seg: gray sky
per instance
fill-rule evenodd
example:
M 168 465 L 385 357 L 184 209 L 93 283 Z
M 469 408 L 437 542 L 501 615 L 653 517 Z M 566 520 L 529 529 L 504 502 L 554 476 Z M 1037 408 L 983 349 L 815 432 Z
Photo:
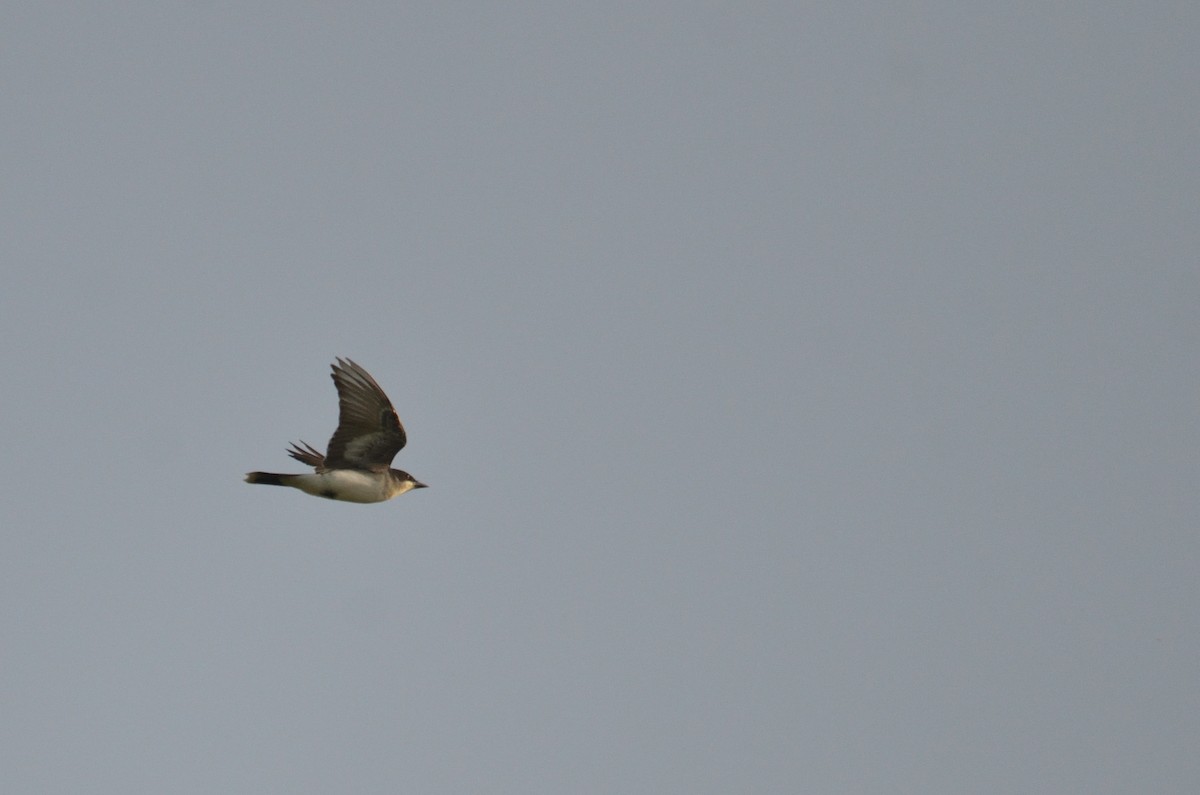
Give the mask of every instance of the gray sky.
M 1200 262 L 1200 9 L 1194 4 L 650 4 L 25 4 L 7 9 L 0 35 L 2 202 L 0 549 L 0 781 L 8 792 L 326 793 L 1195 792 L 1200 785 L 1200 425 Z M 328 365 L 339 354 L 360 361 L 392 396 L 411 438 L 396 463 L 432 487 L 381 505 L 349 505 L 241 483 L 245 470 L 301 471 L 283 452 L 292 439 L 324 446 L 337 418 Z

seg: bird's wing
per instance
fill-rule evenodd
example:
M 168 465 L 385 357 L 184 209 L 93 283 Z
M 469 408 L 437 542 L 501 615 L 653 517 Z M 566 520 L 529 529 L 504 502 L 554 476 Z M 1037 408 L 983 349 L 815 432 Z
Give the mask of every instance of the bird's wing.
M 320 470 L 324 468 L 325 457 L 322 454 L 307 443 L 302 441 L 299 445 L 292 443 L 291 448 L 287 451 L 289 455 L 296 460 Z
M 374 379 L 361 367 L 351 360 L 338 358 L 332 368 L 332 376 L 339 395 L 339 424 L 328 445 L 324 465 L 328 468 L 346 467 L 373 470 L 386 470 L 396 454 L 406 443 L 405 431 L 390 401 Z

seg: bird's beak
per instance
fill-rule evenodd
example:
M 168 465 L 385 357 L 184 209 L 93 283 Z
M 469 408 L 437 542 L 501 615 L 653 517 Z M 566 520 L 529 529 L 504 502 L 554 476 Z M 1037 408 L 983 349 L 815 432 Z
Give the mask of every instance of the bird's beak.
M 419 482 L 414 482 L 413 489 L 425 488 L 429 487 L 426 484 Z

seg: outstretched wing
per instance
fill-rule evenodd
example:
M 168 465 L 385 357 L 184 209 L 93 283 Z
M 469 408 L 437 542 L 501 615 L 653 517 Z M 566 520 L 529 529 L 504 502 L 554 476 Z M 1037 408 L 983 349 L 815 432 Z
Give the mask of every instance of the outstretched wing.
M 305 442 L 301 441 L 300 446 L 293 442 L 287 453 L 294 459 L 320 470 L 324 467 L 325 458 L 321 453 Z
M 351 360 L 338 358 L 332 368 L 332 376 L 339 395 L 339 424 L 328 445 L 324 463 L 326 468 L 355 468 L 377 471 L 386 470 L 396 454 L 406 443 L 405 431 L 390 401 L 374 379 L 361 367 Z

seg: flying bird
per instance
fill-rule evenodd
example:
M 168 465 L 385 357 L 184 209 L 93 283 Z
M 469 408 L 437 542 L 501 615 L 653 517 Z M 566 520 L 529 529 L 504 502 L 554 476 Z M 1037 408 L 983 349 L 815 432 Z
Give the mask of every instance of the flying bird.
M 336 358 L 331 375 L 339 396 L 339 423 L 323 455 L 306 442 L 293 443 L 287 453 L 294 459 L 314 468 L 316 472 L 303 474 L 247 473 L 245 482 L 292 487 L 311 495 L 337 500 L 361 503 L 382 502 L 414 489 L 427 487 L 406 472 L 390 468 L 393 457 L 406 445 L 406 433 L 389 399 L 368 372 L 350 359 Z

